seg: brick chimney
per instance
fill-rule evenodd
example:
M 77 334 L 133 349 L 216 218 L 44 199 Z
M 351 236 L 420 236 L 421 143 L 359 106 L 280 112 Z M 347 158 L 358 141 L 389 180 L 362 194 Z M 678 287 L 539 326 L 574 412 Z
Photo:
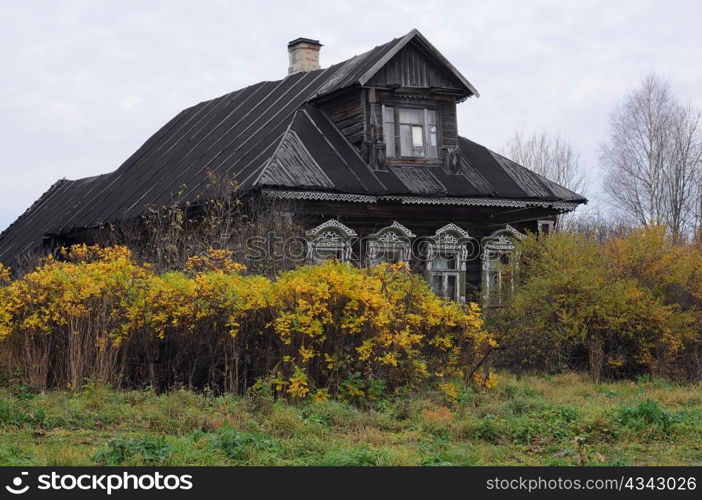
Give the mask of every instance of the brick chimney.
M 288 43 L 289 65 L 288 74 L 294 74 L 300 72 L 307 72 L 321 69 L 319 62 L 319 52 L 322 46 L 319 41 L 307 38 L 298 38 Z

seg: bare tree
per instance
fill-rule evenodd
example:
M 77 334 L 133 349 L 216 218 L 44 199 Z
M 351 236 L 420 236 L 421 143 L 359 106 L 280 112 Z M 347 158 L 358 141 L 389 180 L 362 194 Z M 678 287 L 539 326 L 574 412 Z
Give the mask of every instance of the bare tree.
M 595 241 L 603 243 L 614 238 L 625 236 L 635 228 L 630 223 L 614 214 L 608 213 L 597 206 L 584 207 L 578 211 L 560 219 L 559 224 L 559 231 L 584 235 Z
M 271 276 L 302 264 L 306 255 L 304 243 L 300 236 L 304 234 L 305 219 L 297 202 L 263 197 L 259 195 L 242 195 L 234 179 L 224 178 L 209 172 L 204 193 L 191 202 L 182 199 L 187 187 L 183 185 L 178 192 L 172 194 L 169 204 L 159 207 L 149 206 L 142 217 L 129 218 L 101 227 L 96 236 L 96 242 L 102 245 L 122 244 L 128 246 L 139 260 L 152 263 L 156 272 L 184 269 L 189 258 L 207 253 L 211 249 L 226 250 L 233 259 L 245 265 L 249 272 Z
M 667 82 L 654 75 L 648 75 L 641 83 L 610 116 L 610 137 L 602 149 L 601 160 L 606 172 L 604 189 L 614 205 L 641 225 L 665 223 L 677 236 L 694 229 L 700 223 L 696 220 L 699 205 L 702 158 L 701 116 L 698 110 L 681 106 L 673 95 Z
M 580 155 L 570 144 L 558 136 L 550 137 L 544 132 L 525 137 L 521 131 L 517 131 L 507 142 L 504 149 L 506 156 L 535 172 L 575 192 L 584 193 L 588 186 L 588 179 L 580 163 Z

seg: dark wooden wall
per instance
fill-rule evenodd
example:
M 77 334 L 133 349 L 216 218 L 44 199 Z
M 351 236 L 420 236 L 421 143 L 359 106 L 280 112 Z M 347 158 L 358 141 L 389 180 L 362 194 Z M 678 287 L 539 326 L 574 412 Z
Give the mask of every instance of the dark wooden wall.
M 404 205 L 392 203 L 381 203 L 371 204 L 323 202 L 302 202 L 299 207 L 311 227 L 332 218 L 337 219 L 358 233 L 359 240 L 389 225 L 396 221 L 404 225 L 419 237 L 433 236 L 438 229 L 449 223 L 453 223 L 467 231 L 469 235 L 479 241 L 509 224 L 521 232 L 538 232 L 537 219 L 553 219 L 557 213 L 553 210 L 535 207 L 519 209 L 495 207 Z M 481 282 L 481 260 L 476 258 L 467 263 L 466 278 L 469 293 L 473 289 L 477 291 Z M 362 252 L 359 247 L 354 252 Z
M 454 76 L 434 63 L 429 56 L 422 52 L 420 48 L 411 42 L 406 46 L 371 78 L 367 85 L 374 87 L 402 87 L 425 88 L 461 89 L 462 85 Z
M 328 100 L 320 104 L 320 107 L 346 138 L 360 151 L 362 146 L 366 129 L 364 121 L 364 104 L 365 98 L 363 89 L 357 88 L 349 90 L 344 93 L 335 95 L 334 98 Z

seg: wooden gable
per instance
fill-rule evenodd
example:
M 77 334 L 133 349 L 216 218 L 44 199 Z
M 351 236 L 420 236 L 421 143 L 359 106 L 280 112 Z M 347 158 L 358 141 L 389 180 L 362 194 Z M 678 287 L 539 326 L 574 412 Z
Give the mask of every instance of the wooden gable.
M 383 66 L 375 74 L 368 82 L 368 86 L 384 88 L 395 88 L 399 87 L 412 88 L 443 89 L 460 92 L 464 85 L 444 66 L 418 44 L 413 41 L 406 45 Z

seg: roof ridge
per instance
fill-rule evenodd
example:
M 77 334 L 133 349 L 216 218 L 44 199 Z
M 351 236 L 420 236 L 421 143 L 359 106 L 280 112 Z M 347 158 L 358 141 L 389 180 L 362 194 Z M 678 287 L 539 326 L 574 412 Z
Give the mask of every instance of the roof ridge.
M 285 130 L 281 135 L 278 144 L 271 155 L 268 159 L 259 173 L 251 185 L 256 186 L 265 172 L 270 167 L 271 163 L 276 156 L 283 145 L 286 137 L 290 132 L 293 124 L 299 112 L 301 111 L 302 107 L 298 107 L 295 111 L 292 116 L 288 125 Z

